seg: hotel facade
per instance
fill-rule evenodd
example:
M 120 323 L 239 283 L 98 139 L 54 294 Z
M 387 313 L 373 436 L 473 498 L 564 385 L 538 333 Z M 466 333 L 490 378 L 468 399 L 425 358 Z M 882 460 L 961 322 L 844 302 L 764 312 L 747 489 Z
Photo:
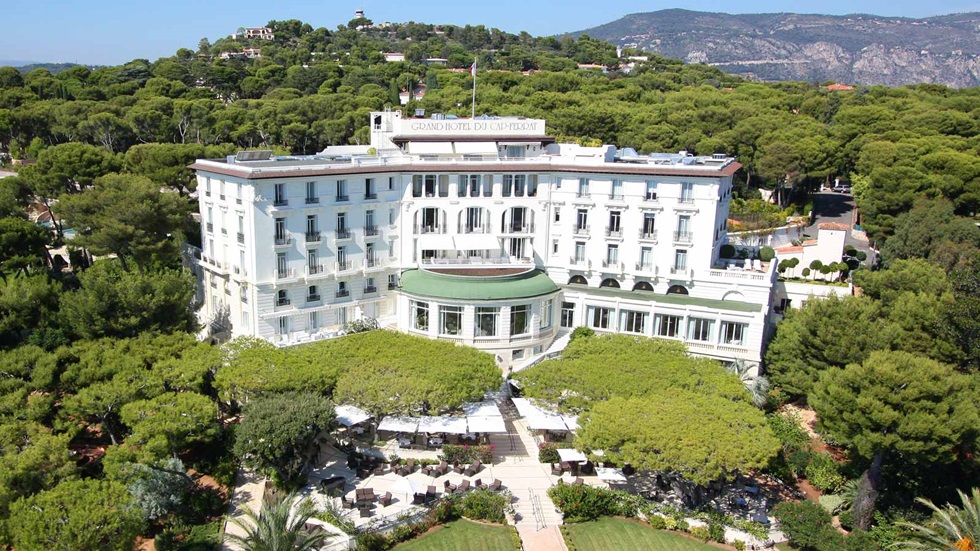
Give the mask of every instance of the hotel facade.
M 371 113 L 371 146 L 332 147 L 317 155 L 276 157 L 258 152 L 196 162 L 203 248 L 194 252 L 203 317 L 233 337 L 250 336 L 285 345 L 335 336 L 348 322 L 369 317 L 402 331 L 473 346 L 494 354 L 502 369 L 519 367 L 542 355 L 568 329 L 585 325 L 595 330 L 682 340 L 694 354 L 759 366 L 776 277 L 775 262 L 721 259 L 736 161 L 726 156 L 696 157 L 682 153 L 644 156 L 612 146 L 590 147 L 557 143 L 545 133 L 545 121 L 519 118 L 406 118 L 397 111 Z

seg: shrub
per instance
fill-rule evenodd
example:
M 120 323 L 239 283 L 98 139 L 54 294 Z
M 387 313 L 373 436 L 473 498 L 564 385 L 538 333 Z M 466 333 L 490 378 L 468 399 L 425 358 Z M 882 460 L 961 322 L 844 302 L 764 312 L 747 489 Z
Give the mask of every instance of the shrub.
M 575 327 L 570 336 L 570 342 L 574 341 L 580 338 L 586 338 L 594 336 L 595 332 L 590 328 L 585 326 Z
M 509 529 L 512 544 L 514 547 L 515 551 L 522 551 L 523 549 L 522 541 L 516 527 L 512 525 L 508 527 Z M 573 551 L 575 550 L 569 547 L 569 551 Z M 566 543 L 568 540 L 566 537 Z
M 827 494 L 819 496 L 819 503 L 832 515 L 836 514 L 841 510 L 844 503 L 844 498 L 836 494 Z
M 457 496 L 450 495 L 436 502 L 429 511 L 428 516 L 432 524 L 443 524 L 457 520 L 460 516 L 459 507 L 457 507 L 458 500 Z
M 840 473 L 837 465 L 828 453 L 811 454 L 809 463 L 805 468 L 805 474 L 808 481 L 815 487 L 824 491 L 832 491 L 836 490 L 844 483 L 845 479 Z
M 441 458 L 449 463 L 471 463 L 478 459 L 482 463 L 488 464 L 492 463 L 494 446 L 492 444 L 475 446 L 446 444 L 442 448 L 442 454 Z
M 737 550 L 735 551 L 745 551 L 746 547 L 746 543 L 744 541 L 740 540 L 734 540 L 731 544 L 733 548 Z
M 666 529 L 667 525 L 665 518 L 657 514 L 652 514 L 647 517 L 650 525 L 655 529 L 661 530 Z
M 663 518 L 664 522 L 664 529 L 669 530 L 674 530 L 678 529 L 678 521 L 673 517 L 669 516 Z
M 348 334 L 352 334 L 370 331 L 379 328 L 379 324 L 376 318 L 364 318 L 362 319 L 354 320 L 347 323 L 343 326 L 343 331 Z
M 593 520 L 603 516 L 617 516 L 623 508 L 618 503 L 619 497 L 612 491 L 585 485 L 572 485 L 560 483 L 548 489 L 548 495 L 553 501 L 558 509 L 562 512 L 565 519 L 571 522 L 586 520 Z
M 725 244 L 721 246 L 719 253 L 720 257 L 726 259 L 733 259 L 736 255 L 736 251 L 735 247 L 729 244 Z
M 690 534 L 694 537 L 703 541 L 709 541 L 710 537 L 709 528 L 702 526 L 695 526 L 690 529 Z
M 689 523 L 684 519 L 682 518 L 677 520 L 677 529 L 681 531 L 688 532 L 690 529 Z
M 787 457 L 787 463 L 795 475 L 800 476 L 804 474 L 806 469 L 809 464 L 811 456 L 811 452 L 804 450 L 795 450 L 797 451 L 790 452 Z
M 725 539 L 725 530 L 724 525 L 716 522 L 711 522 L 713 523 L 709 523 L 708 528 L 709 536 L 711 540 L 720 543 L 724 543 Z
M 393 545 L 385 534 L 371 531 L 361 534 L 356 537 L 356 549 L 359 551 L 388 551 Z
M 809 436 L 805 430 L 799 425 L 801 420 L 799 414 L 783 414 L 775 413 L 768 416 L 768 423 L 773 433 L 780 441 L 785 449 L 789 451 L 798 450 L 807 448 L 809 441 Z
M 809 268 L 804 268 L 802 271 L 802 275 L 804 278 L 809 277 L 811 273 L 811 269 Z
M 459 503 L 459 508 L 462 516 L 474 520 L 483 520 L 494 523 L 503 524 L 506 522 L 505 515 L 509 495 L 492 492 L 488 490 L 478 490 L 467 493 Z
M 547 442 L 539 443 L 539 463 L 555 463 L 560 461 L 560 457 L 557 451 L 558 447 L 557 443 Z
M 821 543 L 826 537 L 825 529 L 831 525 L 831 516 L 824 508 L 813 502 L 804 500 L 799 502 L 788 502 L 780 503 L 774 510 L 774 515 L 779 521 L 782 530 L 794 546 L 803 549 L 818 549 Z
M 764 262 L 768 262 L 772 260 L 775 256 L 775 252 L 773 248 L 769 246 L 764 246 L 759 251 L 759 258 Z

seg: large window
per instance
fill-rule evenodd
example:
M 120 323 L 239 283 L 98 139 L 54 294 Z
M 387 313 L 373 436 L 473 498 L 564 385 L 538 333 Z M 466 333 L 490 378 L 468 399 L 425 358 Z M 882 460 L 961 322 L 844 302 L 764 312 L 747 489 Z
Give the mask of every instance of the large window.
M 723 344 L 742 346 L 745 344 L 745 334 L 747 330 L 747 323 L 730 322 L 726 321 L 722 323 L 721 329 L 722 331 L 721 339 Z
M 524 304 L 526 305 L 520 305 L 512 306 L 510 310 L 510 321 L 511 335 L 520 335 L 528 333 L 530 330 L 530 305 Z
M 561 327 L 566 328 L 574 327 L 574 311 L 575 307 L 574 303 L 568 302 L 561 302 L 560 323 Z
M 625 310 L 621 312 L 621 330 L 625 332 L 644 334 L 646 327 L 649 313 Z
M 694 187 L 693 183 L 687 182 L 682 183 L 680 202 L 683 203 L 693 203 L 693 191 Z
M 336 183 L 336 201 L 341 202 L 350 200 L 349 199 L 346 180 L 338 180 Z
M 317 191 L 317 183 L 314 181 L 307 181 L 306 184 L 306 196 L 305 200 L 306 204 L 315 204 L 319 202 L 319 199 Z
M 677 249 L 675 251 L 674 272 L 681 272 L 687 269 L 687 250 L 683 249 Z
M 610 195 L 610 199 L 622 200 L 624 198 L 623 189 L 623 184 L 622 180 L 612 180 L 612 187 Z
M 428 331 L 429 325 L 429 304 L 425 302 L 415 301 L 410 301 L 411 328 L 420 331 Z
M 443 335 L 449 335 L 456 336 L 461 334 L 462 317 L 463 307 L 457 306 L 439 306 L 440 319 L 439 332 Z
M 575 248 L 574 263 L 584 263 L 586 258 L 585 257 L 586 253 L 585 246 L 585 242 L 575 242 Z
M 657 201 L 657 186 L 656 182 L 652 181 L 646 181 L 646 189 L 644 198 L 648 201 Z
M 664 315 L 657 315 L 655 319 L 655 324 L 656 336 L 663 337 L 675 338 L 679 336 L 679 330 L 682 320 L 680 316 Z
M 588 209 L 577 209 L 576 228 L 578 230 L 587 231 L 588 227 Z
M 490 337 L 497 336 L 498 332 L 498 322 L 500 311 L 500 307 L 477 307 L 475 314 L 475 336 L 480 337 Z
M 689 340 L 705 342 L 711 341 L 711 333 L 713 322 L 713 320 L 702 318 L 695 318 L 693 317 L 689 319 L 688 338 Z
M 542 303 L 539 325 L 540 329 L 546 329 L 551 327 L 553 322 L 553 312 L 554 300 L 550 299 Z
M 588 178 L 580 178 L 579 183 L 577 197 L 590 197 L 590 182 Z
M 608 308 L 588 306 L 587 315 L 589 326 L 596 329 L 610 329 L 610 319 L 612 310 Z

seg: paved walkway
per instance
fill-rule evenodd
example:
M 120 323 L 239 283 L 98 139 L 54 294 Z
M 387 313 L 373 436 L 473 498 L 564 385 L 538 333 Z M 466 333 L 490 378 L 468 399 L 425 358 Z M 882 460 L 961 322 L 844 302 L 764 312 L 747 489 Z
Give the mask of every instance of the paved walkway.
M 242 518 L 246 510 L 258 511 L 261 507 L 267 480 L 257 477 L 254 473 L 240 469 L 236 474 L 234 489 L 229 503 L 228 512 L 229 519 Z M 235 523 L 226 520 L 223 532 L 238 535 L 244 535 L 244 531 Z M 239 551 L 238 546 L 232 545 L 223 539 L 221 547 L 222 551 Z

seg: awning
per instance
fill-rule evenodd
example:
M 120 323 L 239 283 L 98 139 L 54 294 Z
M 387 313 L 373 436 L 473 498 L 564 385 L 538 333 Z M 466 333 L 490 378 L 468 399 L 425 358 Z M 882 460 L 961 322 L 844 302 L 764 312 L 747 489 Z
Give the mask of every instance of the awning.
M 575 431 L 579 429 L 578 421 L 577 423 L 578 416 L 572 416 L 562 415 L 561 417 L 567 427 L 569 431 Z
M 391 491 L 400 494 L 405 494 L 411 497 L 415 494 L 420 493 L 426 493 L 427 485 L 417 480 L 407 477 L 398 476 L 396 475 L 394 480 L 391 483 Z
M 431 433 L 440 433 L 463 434 L 467 433 L 467 422 L 466 418 L 459 417 L 439 416 L 426 416 L 418 419 L 418 432 Z
M 574 449 L 556 449 L 562 462 L 584 463 L 589 459 L 582 453 Z
M 473 154 L 496 155 L 498 152 L 497 144 L 494 142 L 455 142 L 454 145 L 456 154 Z
M 355 406 L 347 405 L 340 405 L 335 407 L 337 421 L 342 425 L 349 427 L 363 422 L 373 417 L 368 413 Z
M 414 155 L 423 154 L 438 154 L 453 155 L 453 148 L 452 143 L 446 142 L 419 142 L 413 141 L 409 143 L 409 153 Z
M 502 415 L 496 403 L 492 401 L 483 401 L 479 402 L 467 402 L 462 405 L 462 409 L 467 416 L 495 416 L 500 417 Z
M 513 398 L 512 400 L 521 416 L 526 420 L 528 427 L 534 430 L 542 430 L 565 431 L 569 430 L 565 422 L 562 417 L 556 414 L 547 412 L 531 404 L 527 399 L 521 398 Z
M 466 234 L 453 236 L 454 246 L 456 250 L 501 250 L 500 240 L 495 236 L 488 234 Z
M 595 470 L 599 479 L 607 482 L 622 483 L 626 483 L 627 479 L 621 469 L 598 467 Z
M 418 236 L 420 250 L 456 250 L 453 236 L 445 234 L 426 234 Z
M 410 432 L 415 433 L 417 430 L 419 419 L 410 417 L 401 417 L 394 416 L 384 418 L 378 426 L 378 431 L 405 432 Z
M 506 433 L 507 431 L 503 418 L 499 416 L 467 416 L 467 422 L 470 433 Z

